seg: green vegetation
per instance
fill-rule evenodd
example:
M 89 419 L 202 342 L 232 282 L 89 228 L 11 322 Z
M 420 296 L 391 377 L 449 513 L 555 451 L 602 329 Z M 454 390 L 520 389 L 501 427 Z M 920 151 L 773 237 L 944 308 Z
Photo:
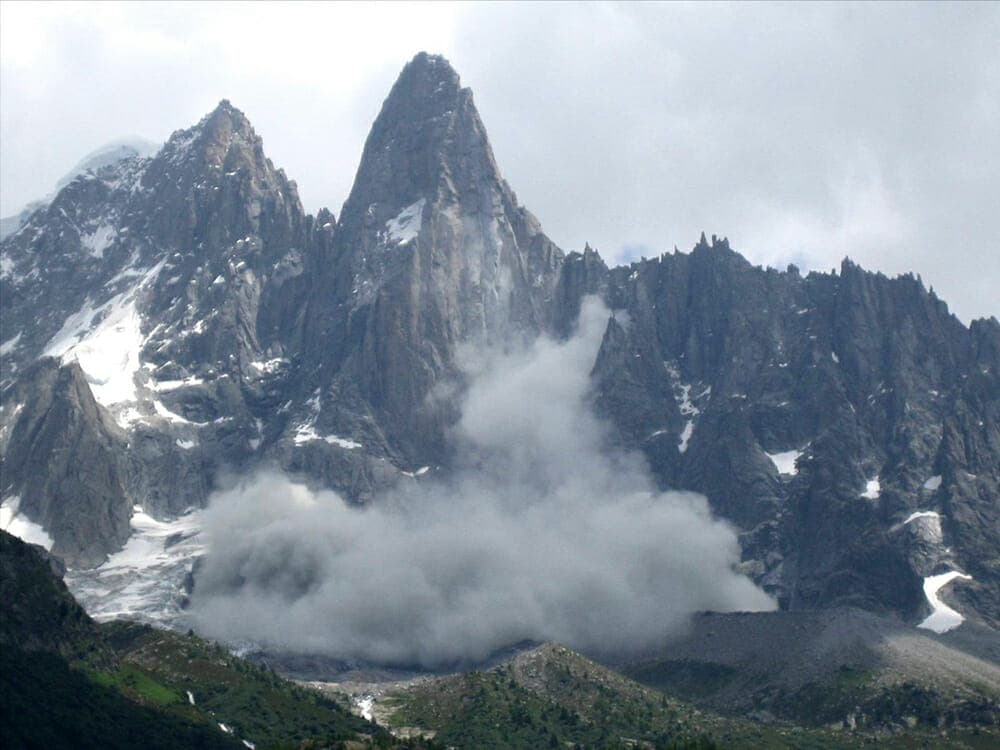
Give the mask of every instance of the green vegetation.
M 327 747 L 345 741 L 361 741 L 366 747 L 386 733 L 352 713 L 345 707 L 313 691 L 302 688 L 280 677 L 268 669 L 235 657 L 219 646 L 194 636 L 159 630 L 134 623 L 116 622 L 102 627 L 107 641 L 119 656 L 122 666 L 114 674 L 95 678 L 109 681 L 127 696 L 143 704 L 159 706 L 168 715 L 226 725 L 237 738 L 250 740 L 259 748 L 298 746 L 304 742 L 318 742 Z M 193 706 L 188 697 L 189 691 L 195 700 Z
M 870 746 L 904 749 L 948 747 L 984 750 L 1000 746 L 1000 736 L 995 729 L 996 701 L 961 698 L 950 715 L 941 713 L 933 695 L 918 685 L 878 686 L 869 673 L 843 669 L 832 685 L 810 685 L 793 693 L 771 696 L 773 705 L 839 719 L 850 712 L 874 722 L 898 722 L 891 730 L 866 733 L 778 724 L 765 725 L 701 710 L 597 664 L 561 646 L 547 645 L 522 653 L 495 669 L 424 680 L 400 689 L 379 703 L 388 713 L 388 723 L 404 740 L 350 713 L 343 704 L 281 678 L 269 669 L 237 658 L 219 646 L 196 637 L 123 622 L 98 626 L 86 616 L 55 576 L 42 553 L 0 532 L 0 723 L 0 746 L 5 750 L 38 749 L 198 748 L 241 749 L 245 739 L 261 750 L 444 750 L 518 750 L 522 748 L 692 750 L 723 748 L 798 748 L 808 750 Z M 704 696 L 746 677 L 707 665 L 680 662 L 659 664 L 644 678 Z
M 241 743 L 219 731 L 214 725 L 199 724 L 133 703 L 114 688 L 93 682 L 81 671 L 72 669 L 62 656 L 43 652 L 28 653 L 15 648 L 3 648 L 0 652 L 0 744 L 7 750 L 29 749 L 62 750 L 112 750 L 140 747 L 156 750 L 174 750 L 178 748 L 233 749 L 244 747 Z
M 785 722 L 808 727 L 840 726 L 849 721 L 859 733 L 886 734 L 903 731 L 926 738 L 943 730 L 954 736 L 974 736 L 973 727 L 980 726 L 987 732 L 997 724 L 998 705 L 988 688 L 971 685 L 958 689 L 943 690 L 933 684 L 918 684 L 908 681 L 891 682 L 876 671 L 843 666 L 830 678 L 791 688 L 775 685 L 759 674 L 757 680 L 726 665 L 688 660 L 665 660 L 631 670 L 629 674 L 639 682 L 683 701 L 714 707 L 725 705 L 727 695 L 752 696 L 755 708 L 767 712 Z
M 136 666 L 129 664 L 123 664 L 118 670 L 111 674 L 93 671 L 89 672 L 88 676 L 97 684 L 116 688 L 125 695 L 141 703 L 159 706 L 164 706 L 180 702 L 180 696 L 157 682 Z
M 82 610 L 53 571 L 44 552 L 0 531 L 0 670 L 0 746 L 5 750 L 79 748 L 244 748 L 244 739 L 260 750 L 302 748 L 370 748 L 433 747 L 421 740 L 400 745 L 387 731 L 351 714 L 345 707 L 310 690 L 303 689 L 267 670 L 235 657 L 217 645 L 197 638 L 130 623 L 95 624 Z
M 242 739 L 250 740 L 258 750 L 291 750 L 304 747 L 357 749 L 441 748 L 435 742 L 419 739 L 402 743 L 385 730 L 351 714 L 345 707 L 311 690 L 299 687 L 268 670 L 234 657 L 218 646 L 198 638 L 158 630 L 141 625 L 120 622 L 101 627 L 107 647 L 113 647 L 119 665 L 112 671 L 100 671 L 81 660 L 74 666 L 59 654 L 3 648 L 0 663 L 0 748 L 47 748 L 243 748 Z M 219 726 L 224 723 L 233 734 L 226 734 Z M 197 698 L 192 706 L 187 691 Z
M 395 693 L 383 706 L 391 710 L 390 725 L 396 728 L 411 727 L 435 732 L 435 739 L 455 748 L 652 748 L 835 748 L 859 746 L 863 743 L 841 733 L 784 726 L 766 726 L 743 720 L 726 718 L 698 710 L 638 684 L 575 653 L 559 646 L 544 646 L 493 669 L 425 681 Z

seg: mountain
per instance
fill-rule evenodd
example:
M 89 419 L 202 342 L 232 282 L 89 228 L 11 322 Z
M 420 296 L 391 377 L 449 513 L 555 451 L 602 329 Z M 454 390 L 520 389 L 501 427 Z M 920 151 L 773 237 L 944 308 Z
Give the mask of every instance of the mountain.
M 775 692 L 780 700 L 766 705 L 752 689 L 737 692 L 752 707 L 724 713 L 705 705 L 706 689 L 741 680 L 753 683 L 762 673 L 739 666 L 684 660 L 678 669 L 659 661 L 633 670 L 652 688 L 557 644 L 545 644 L 522 651 L 492 667 L 463 674 L 411 679 L 396 683 L 350 684 L 355 692 L 363 691 L 367 706 L 377 721 L 403 736 L 428 736 L 455 748 L 622 747 L 679 748 L 844 748 L 876 745 L 883 747 L 986 747 L 996 740 L 996 695 L 978 686 L 975 678 L 957 685 L 938 686 L 937 693 L 926 681 L 915 683 L 903 679 L 881 683 L 874 673 L 843 668 L 842 654 L 830 659 L 834 671 L 798 690 L 791 689 L 791 682 Z M 769 713 L 780 701 L 806 714 L 793 723 Z M 661 684 L 666 676 L 683 676 L 690 696 L 678 701 L 676 683 Z M 760 624 L 766 630 L 788 613 L 776 613 Z M 828 712 L 807 713 L 808 707 L 818 703 Z M 799 673 L 809 675 L 808 662 L 798 662 Z M 706 615 L 713 620 L 701 637 L 719 624 L 714 615 Z M 739 647 L 738 638 L 726 644 L 727 652 Z M 759 670 L 765 661 L 759 653 L 754 668 Z M 788 637 L 788 632 L 779 627 L 776 637 Z M 743 640 L 747 657 L 754 650 Z M 802 629 L 802 617 L 790 627 Z M 341 685 L 326 686 L 336 692 Z M 712 650 L 700 655 L 711 658 Z
M 1000 640 L 969 626 L 942 636 L 908 627 L 895 620 L 853 608 L 833 608 L 824 610 L 762 613 L 704 613 L 697 615 L 689 633 L 672 641 L 668 650 L 622 667 L 625 673 L 644 684 L 701 707 L 728 715 L 778 719 L 806 726 L 828 726 L 878 732 L 909 726 L 927 729 L 996 726 L 1000 709 Z
M 76 176 L 90 172 L 95 172 L 129 158 L 150 156 L 158 150 L 158 146 L 142 139 L 132 138 L 110 142 L 88 154 L 56 183 L 55 191 L 44 198 L 31 201 L 22 209 L 13 215 L 0 219 L 0 240 L 17 231 L 35 211 L 43 207 L 53 199 L 56 193 L 72 181 Z
M 304 213 L 294 182 L 270 162 L 247 117 L 225 100 L 194 127 L 175 132 L 154 156 L 129 156 L 75 177 L 0 245 L 0 442 L 5 512 L 52 538 L 52 550 L 77 570 L 99 564 L 134 532 L 136 509 L 163 522 L 204 504 L 221 475 L 272 466 L 363 505 L 388 489 L 447 474 L 455 459 L 448 438 L 459 400 L 439 395 L 462 390 L 461 350 L 469 345 L 513 345 L 539 335 L 568 336 L 586 295 L 597 294 L 614 310 L 593 368 L 594 408 L 608 421 L 620 446 L 642 452 L 660 487 L 698 491 L 740 532 L 743 571 L 792 611 L 849 606 L 942 630 L 967 619 L 995 629 L 1000 623 L 1000 327 L 995 317 L 964 325 L 913 274 L 891 279 L 845 260 L 839 269 L 811 274 L 753 266 L 720 237 L 702 238 L 693 248 L 610 269 L 593 248 L 567 254 L 553 244 L 501 176 L 471 94 L 445 59 L 421 53 L 405 67 L 375 120 L 342 215 Z
M 642 448 L 663 483 L 705 492 L 718 512 L 741 528 L 746 569 L 792 609 L 846 604 L 917 618 L 926 613 L 922 579 L 951 569 L 971 574 L 954 595 L 991 625 L 997 625 L 997 551 L 1000 547 L 997 404 L 1000 326 L 994 317 L 965 327 L 912 275 L 890 280 L 845 260 L 838 273 L 802 275 L 793 267 L 783 272 L 751 266 L 723 240 L 703 238 L 690 254 L 676 253 L 607 271 L 594 255 L 570 255 L 566 262 L 629 315 L 630 327 L 607 336 L 595 368 L 599 409 L 616 423 L 625 440 Z M 571 292 L 577 299 L 587 286 Z
M 955 650 L 946 655 L 960 670 L 971 664 L 980 670 L 927 691 L 927 681 L 885 686 L 872 671 L 859 669 L 858 649 L 840 639 L 818 638 L 815 646 L 801 638 L 802 630 L 837 629 L 810 612 L 789 621 L 786 613 L 729 616 L 707 615 L 689 642 L 674 649 L 671 661 L 632 665 L 632 673 L 671 692 L 686 688 L 698 703 L 725 693 L 737 679 L 754 679 L 756 686 L 782 684 L 771 694 L 799 711 L 804 700 L 820 701 L 826 710 L 848 713 L 836 727 L 799 727 L 773 718 L 764 724 L 701 709 L 633 681 L 562 646 L 553 643 L 521 650 L 490 669 L 455 675 L 427 676 L 398 685 L 363 685 L 368 699 L 356 702 L 390 732 L 348 712 L 341 703 L 343 684 L 315 684 L 337 701 L 279 678 L 268 666 L 247 662 L 200 638 L 127 622 L 96 624 L 75 601 L 60 578 L 61 565 L 42 549 L 0 531 L 0 592 L 6 605 L 0 613 L 0 739 L 5 747 L 189 747 L 253 747 L 326 746 L 402 748 L 439 747 L 513 748 L 563 745 L 600 748 L 635 746 L 636 742 L 655 748 L 772 747 L 861 747 L 876 739 L 885 747 L 985 747 L 995 740 L 996 699 L 982 692 L 999 670 Z M 798 650 L 776 667 L 761 658 L 774 649 L 750 648 L 738 619 L 763 616 L 754 644 L 774 638 L 785 646 L 799 637 Z M 824 656 L 820 679 L 834 682 L 835 692 L 824 682 L 807 684 L 811 690 L 790 691 L 791 678 L 813 678 L 801 650 Z M 859 613 L 848 617 L 870 629 L 877 618 Z M 821 713 L 808 716 L 806 725 L 827 721 Z M 940 657 L 931 642 L 926 664 Z M 855 666 L 845 674 L 845 657 Z M 914 647 L 927 652 L 927 642 Z
M 455 417 L 442 403 L 427 404 L 426 397 L 437 383 L 458 375 L 454 353 L 460 342 L 494 342 L 538 333 L 543 327 L 562 254 L 542 232 L 536 219 L 522 207 L 500 175 L 469 89 L 460 88 L 458 75 L 442 58 L 419 54 L 403 71 L 383 105 L 366 142 L 357 176 L 332 238 L 332 251 L 309 298 L 303 356 L 307 366 L 321 373 L 307 385 L 317 389 L 321 431 L 351 431 L 406 470 L 444 461 L 443 430 Z
M 0 628 L 0 642 L 5 650 L 43 651 L 73 658 L 94 649 L 101 652 L 97 626 L 73 598 L 62 581 L 62 565 L 39 546 L 25 543 L 5 531 L 0 531 L 0 592 L 5 602 Z
M 403 748 L 386 732 L 353 715 L 339 704 L 280 678 L 269 669 L 236 658 L 218 646 L 191 635 L 176 634 L 123 622 L 100 625 L 91 620 L 66 589 L 50 556 L 44 550 L 0 531 L 0 588 L 5 604 L 0 616 L 0 740 L 5 748 L 201 748 L 271 748 L 354 741 L 356 747 Z M 408 742 L 406 748 L 426 745 Z

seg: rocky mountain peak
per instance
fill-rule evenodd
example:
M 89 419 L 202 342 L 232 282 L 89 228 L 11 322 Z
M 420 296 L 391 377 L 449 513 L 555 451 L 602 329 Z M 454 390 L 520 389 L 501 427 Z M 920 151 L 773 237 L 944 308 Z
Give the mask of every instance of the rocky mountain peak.
M 397 98 L 404 100 L 408 105 L 416 102 L 427 104 L 446 102 L 461 92 L 459 75 L 443 56 L 420 52 L 405 66 L 390 93 L 387 101 Z
M 500 177 L 485 130 L 474 104 L 471 90 L 461 87 L 458 75 L 444 58 L 420 53 L 404 68 L 385 101 L 368 137 L 353 189 L 341 215 L 345 223 L 364 222 L 382 224 L 422 199 L 429 203 L 454 203 L 482 193 L 487 188 L 508 193 Z
M 224 98 L 216 108 L 202 118 L 196 125 L 173 133 L 157 157 L 157 161 L 162 160 L 175 167 L 185 164 L 194 164 L 198 166 L 217 169 L 236 166 L 237 162 L 260 161 L 264 159 L 262 142 L 244 113 Z
M 249 241 L 257 236 L 284 246 L 302 246 L 296 234 L 305 216 L 295 186 L 265 155 L 262 141 L 243 112 L 224 99 L 194 126 L 174 132 L 159 153 L 149 163 L 142 177 L 141 187 L 147 194 L 156 196 L 154 203 L 143 210 L 144 216 L 157 226 L 156 232 L 169 241 L 165 245 L 184 251 L 192 247 L 227 248 L 239 239 Z
M 439 379 L 455 376 L 455 347 L 468 340 L 493 341 L 541 330 L 562 254 L 542 232 L 534 217 L 517 205 L 515 196 L 500 175 L 470 90 L 461 87 L 458 75 L 443 57 L 420 53 L 404 69 L 384 102 L 367 139 L 354 185 L 343 208 L 334 239 L 333 262 L 315 286 L 309 309 L 307 353 L 321 360 L 316 363 L 322 420 L 338 431 L 346 424 L 382 424 L 386 435 L 416 467 L 438 460 L 448 416 L 442 407 L 419 407 Z M 326 394 L 356 392 L 357 400 L 327 398 Z

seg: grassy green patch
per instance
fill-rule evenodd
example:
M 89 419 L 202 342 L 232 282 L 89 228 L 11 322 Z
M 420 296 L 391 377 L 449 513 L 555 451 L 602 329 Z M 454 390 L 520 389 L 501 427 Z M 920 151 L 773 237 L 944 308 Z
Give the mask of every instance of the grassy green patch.
M 208 750 L 237 750 L 244 747 L 238 741 L 221 733 L 217 727 L 193 722 L 129 700 L 112 684 L 101 684 L 90 679 L 82 672 L 71 668 L 60 655 L 41 652 L 28 653 L 6 646 L 0 654 L 0 746 L 13 749 L 37 749 L 111 750 L 141 747 L 151 750 L 175 750 L 179 748 L 204 748 Z M 108 677 L 104 682 L 111 683 L 115 678 Z
M 780 726 L 769 727 L 699 711 L 636 683 L 560 647 L 546 647 L 492 670 L 436 679 L 403 689 L 381 704 L 392 711 L 393 726 L 413 726 L 435 731 L 438 741 L 457 748 L 540 748 L 548 747 L 615 748 L 635 747 L 650 748 L 823 748 L 851 747 L 859 744 L 842 734 Z
M 140 702 L 160 706 L 164 706 L 182 702 L 181 696 L 158 682 L 148 675 L 145 671 L 133 664 L 125 663 L 115 673 L 89 672 L 88 676 L 98 684 L 114 687 L 131 698 Z
M 123 685 L 123 689 L 135 689 L 147 697 L 158 696 L 171 712 L 182 714 L 196 711 L 233 729 L 237 736 L 248 739 L 260 748 L 281 746 L 288 743 L 296 747 L 303 742 L 318 742 L 324 745 L 334 745 L 342 741 L 364 739 L 367 743 L 379 738 L 386 733 L 353 714 L 343 705 L 314 691 L 300 687 L 280 677 L 270 670 L 233 656 L 221 647 L 191 635 L 163 631 L 128 623 L 114 623 L 106 626 L 107 637 L 135 679 L 134 685 Z M 191 707 L 187 698 L 188 691 L 195 697 L 195 708 Z

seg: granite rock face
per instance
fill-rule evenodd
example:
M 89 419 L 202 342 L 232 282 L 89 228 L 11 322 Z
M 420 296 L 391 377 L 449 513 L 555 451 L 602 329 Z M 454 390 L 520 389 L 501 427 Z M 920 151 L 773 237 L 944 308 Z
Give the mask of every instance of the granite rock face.
M 24 402 L 13 422 L 3 464 L 4 484 L 15 489 L 14 496 L 20 498 L 19 511 L 43 526 L 54 540 L 52 553 L 81 564 L 96 564 L 103 561 L 109 544 L 119 546 L 127 540 L 132 506 L 127 487 L 127 454 L 124 434 L 95 401 L 80 366 L 74 362 L 61 367 L 51 358 L 44 358 L 31 368 L 28 382 L 22 387 Z
M 334 431 L 371 424 L 368 440 L 383 446 L 403 465 L 414 468 L 444 460 L 443 429 L 455 417 L 451 404 L 426 399 L 436 383 L 456 376 L 455 351 L 460 342 L 495 343 L 509 338 L 535 335 L 543 329 L 562 256 L 501 178 L 469 89 L 460 88 L 458 76 L 444 59 L 421 54 L 408 64 L 387 98 L 367 140 L 353 190 L 345 203 L 332 243 L 332 253 L 309 300 L 304 358 L 317 373 L 308 385 L 319 395 L 321 427 Z
M 964 325 L 913 275 L 890 279 L 845 261 L 837 271 L 807 274 L 754 267 L 720 238 L 702 238 L 693 249 L 610 269 L 593 248 L 563 255 L 502 179 L 470 92 L 443 58 L 420 54 L 406 66 L 373 124 L 351 194 L 338 219 L 329 210 L 306 216 L 292 181 L 272 165 L 246 117 L 226 101 L 194 127 L 177 131 L 152 158 L 130 156 L 77 177 L 3 241 L 0 281 L 3 493 L 53 536 L 56 550 L 74 565 L 93 565 L 124 542 L 133 505 L 165 518 L 204 504 L 220 474 L 271 465 L 363 504 L 394 483 L 418 481 L 423 466 L 449 470 L 448 428 L 456 420 L 464 348 L 570 335 L 584 296 L 597 293 L 614 312 L 592 371 L 594 408 L 613 425 L 616 441 L 642 452 L 661 487 L 697 490 L 742 533 L 744 570 L 792 610 L 848 604 L 918 622 L 928 612 L 921 579 L 953 569 L 972 575 L 949 586 L 943 596 L 967 616 L 997 627 L 1000 615 L 1000 326 L 994 318 Z
M 615 422 L 624 442 L 642 449 L 663 485 L 705 492 L 717 512 L 742 530 L 746 569 L 791 608 L 854 605 L 916 618 L 926 612 L 921 578 L 955 568 L 974 576 L 954 593 L 993 625 L 998 622 L 997 552 L 1000 544 L 996 410 L 1000 393 L 995 347 L 1000 328 L 994 318 L 965 327 L 912 275 L 890 280 L 845 260 L 838 273 L 801 275 L 794 267 L 783 272 L 751 266 L 722 239 L 702 240 L 689 254 L 675 253 L 601 273 L 594 260 L 575 253 L 567 257 L 563 278 L 586 278 L 588 265 L 599 277 L 576 286 L 581 293 L 603 289 L 612 306 L 627 313 L 628 327 L 611 325 L 595 369 L 598 409 Z

